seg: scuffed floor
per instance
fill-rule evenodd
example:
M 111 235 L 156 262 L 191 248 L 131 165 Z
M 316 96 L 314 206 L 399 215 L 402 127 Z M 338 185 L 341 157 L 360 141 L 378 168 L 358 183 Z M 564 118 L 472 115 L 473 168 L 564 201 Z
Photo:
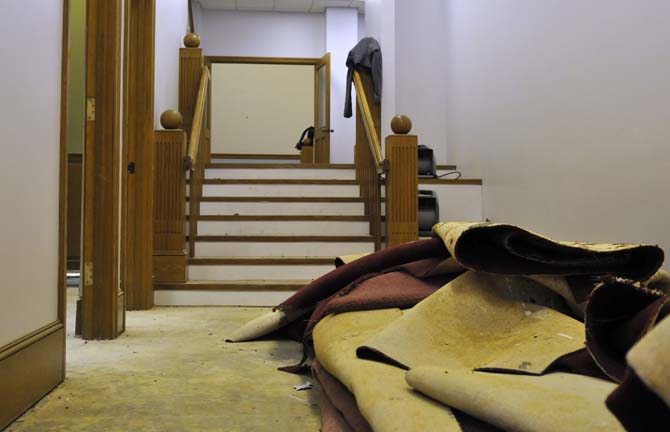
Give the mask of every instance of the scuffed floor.
M 127 312 L 127 332 L 115 341 L 85 341 L 72 337 L 73 321 L 68 322 L 67 359 L 67 377 L 64 383 L 7 429 L 11 431 L 319 431 L 318 387 L 305 391 L 295 391 L 292 386 L 313 380 L 309 377 L 278 372 L 277 367 L 292 364 L 300 359 L 302 350 L 298 343 L 271 340 L 237 344 L 224 343 L 225 336 L 239 325 L 267 310 L 263 308 L 207 307 L 162 308 L 147 312 Z M 68 317 L 74 317 L 73 298 L 69 297 Z

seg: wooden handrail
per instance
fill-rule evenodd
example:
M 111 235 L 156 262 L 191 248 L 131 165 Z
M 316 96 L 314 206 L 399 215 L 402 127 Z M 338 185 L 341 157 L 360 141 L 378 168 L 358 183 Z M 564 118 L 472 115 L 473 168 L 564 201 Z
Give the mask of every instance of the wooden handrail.
M 386 170 L 386 164 L 382 154 L 381 143 L 375 126 L 370 107 L 364 87 L 362 79 L 358 70 L 354 70 L 353 78 L 359 110 L 363 119 L 363 123 L 371 153 L 372 153 L 377 173 L 382 175 Z
M 200 148 L 201 133 L 203 125 L 206 102 L 208 91 L 208 86 L 210 78 L 210 73 L 207 66 L 203 66 L 198 92 L 196 101 L 192 127 L 189 139 L 188 151 L 184 161 L 184 166 L 185 170 L 194 169 L 194 164 L 198 159 L 198 155 Z

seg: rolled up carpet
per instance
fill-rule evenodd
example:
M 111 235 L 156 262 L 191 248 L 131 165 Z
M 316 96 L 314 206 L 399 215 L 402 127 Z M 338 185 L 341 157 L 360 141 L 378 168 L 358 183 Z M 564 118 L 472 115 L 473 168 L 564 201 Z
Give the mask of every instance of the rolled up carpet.
M 627 366 L 626 355 L 630 349 L 650 331 L 656 323 L 670 312 L 670 298 L 659 291 L 650 290 L 639 284 L 635 284 L 622 280 L 617 279 L 602 283 L 593 293 L 586 309 L 585 321 L 586 331 L 586 344 L 588 349 L 595 361 L 605 373 L 617 382 L 621 382 L 624 378 Z
M 601 432 L 625 431 L 617 420 L 606 408 L 604 402 L 608 394 L 614 389 L 615 385 L 609 382 L 579 375 L 560 373 L 553 373 L 541 376 L 534 376 L 481 372 L 457 368 L 417 367 L 409 371 L 406 377 L 408 384 L 420 392 L 479 419 L 483 420 L 504 430 L 523 432 L 573 432 L 578 431 Z
M 658 246 L 625 244 L 595 244 L 555 241 L 515 226 L 506 224 L 445 222 L 436 224 L 433 228 L 433 232 L 442 239 L 452 256 L 464 266 L 470 269 L 500 274 L 525 275 L 547 274 L 554 275 L 611 275 L 639 281 L 649 279 L 661 266 L 664 256 L 663 252 Z
M 470 271 L 455 279 L 409 310 L 374 336 L 364 341 L 358 349 L 359 356 L 369 357 L 377 355 L 405 368 L 429 365 L 447 368 L 455 367 L 472 369 L 505 370 L 520 373 L 541 374 L 559 358 L 584 348 L 584 324 L 557 310 L 565 307 L 560 297 L 545 287 L 524 277 L 502 276 Z
M 670 430 L 670 316 L 667 316 L 636 344 L 626 355 L 628 366 L 621 385 L 607 398 L 607 406 L 616 415 L 627 430 L 634 432 L 658 432 Z
M 371 432 L 372 430 L 358 408 L 354 395 L 341 383 L 324 369 L 318 361 L 314 360 L 312 364 L 312 371 L 313 375 L 319 383 L 322 390 L 342 418 L 346 421 L 348 426 L 355 432 Z M 322 413 L 322 422 L 324 417 Z
M 461 432 L 459 423 L 450 409 L 412 390 L 405 381 L 403 370 L 389 365 L 357 358 L 355 353 L 356 347 L 403 314 L 398 308 L 381 310 L 353 312 L 327 316 L 316 326 L 313 333 L 316 356 L 322 366 L 354 395 L 360 412 L 375 432 L 400 431 L 428 431 Z

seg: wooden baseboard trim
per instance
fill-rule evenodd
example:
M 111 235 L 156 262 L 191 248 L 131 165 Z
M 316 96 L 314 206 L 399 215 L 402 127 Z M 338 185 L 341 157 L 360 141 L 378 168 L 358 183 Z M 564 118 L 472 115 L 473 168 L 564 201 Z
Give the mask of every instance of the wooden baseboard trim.
M 7 426 L 64 380 L 64 348 L 65 329 L 61 322 L 54 322 L 11 343 L 0 348 L 0 431 Z
M 373 242 L 372 236 L 270 236 L 266 235 L 254 236 L 236 236 L 232 235 L 228 236 L 204 235 L 206 236 L 196 236 L 196 242 L 277 242 L 289 242 L 293 243 L 308 242 L 357 242 Z
M 201 215 L 196 219 L 199 221 L 247 221 L 264 221 L 268 222 L 272 221 L 291 222 L 366 222 L 370 219 L 366 216 L 334 215 Z M 190 220 L 189 215 L 186 220 Z
M 439 184 L 460 185 L 482 185 L 483 183 L 481 179 L 441 179 L 419 179 L 419 185 L 426 184 Z

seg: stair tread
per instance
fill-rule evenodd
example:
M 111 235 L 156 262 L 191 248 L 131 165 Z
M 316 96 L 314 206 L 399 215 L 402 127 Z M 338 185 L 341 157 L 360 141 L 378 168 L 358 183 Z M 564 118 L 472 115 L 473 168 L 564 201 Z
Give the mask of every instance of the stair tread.
M 189 265 L 334 265 L 335 257 L 297 257 L 292 257 L 197 257 L 189 259 Z
M 356 166 L 352 164 L 311 164 L 279 163 L 209 163 L 204 167 L 214 169 L 299 169 L 348 169 L 353 170 Z
M 323 202 L 346 203 L 360 203 L 364 202 L 364 199 L 359 197 L 278 197 L 256 196 L 207 196 L 201 198 L 201 202 L 281 202 L 285 203 L 296 202 L 305 202 L 312 203 Z M 187 202 L 189 199 L 187 196 Z
M 220 291 L 295 291 L 303 287 L 311 282 L 311 280 L 274 280 L 268 279 L 266 280 L 250 280 L 228 281 L 213 281 L 201 280 L 189 281 L 182 283 L 157 283 L 154 290 L 167 290 Z
M 357 180 L 322 179 L 222 179 L 217 178 L 213 179 L 206 179 L 202 182 L 205 184 L 262 184 L 266 185 L 271 184 L 296 185 L 358 185 Z
M 345 215 L 339 216 L 341 215 L 201 215 L 196 219 L 202 221 L 325 221 L 360 222 L 369 222 L 369 217 L 363 215 L 359 216 Z M 190 216 L 187 216 L 187 220 L 189 220 Z
M 298 235 L 278 236 L 256 235 L 230 235 L 226 236 L 202 235 L 196 237 L 196 241 L 205 242 L 216 242 L 235 241 L 239 242 L 243 241 L 248 242 L 329 242 L 374 242 L 373 236 L 302 236 Z
M 222 153 L 212 153 L 210 158 L 221 159 L 276 159 L 297 160 L 301 159 L 299 154 L 244 154 Z
M 482 179 L 422 179 L 420 178 L 418 182 L 419 185 L 424 184 L 441 184 L 462 185 L 482 185 L 483 183 Z

